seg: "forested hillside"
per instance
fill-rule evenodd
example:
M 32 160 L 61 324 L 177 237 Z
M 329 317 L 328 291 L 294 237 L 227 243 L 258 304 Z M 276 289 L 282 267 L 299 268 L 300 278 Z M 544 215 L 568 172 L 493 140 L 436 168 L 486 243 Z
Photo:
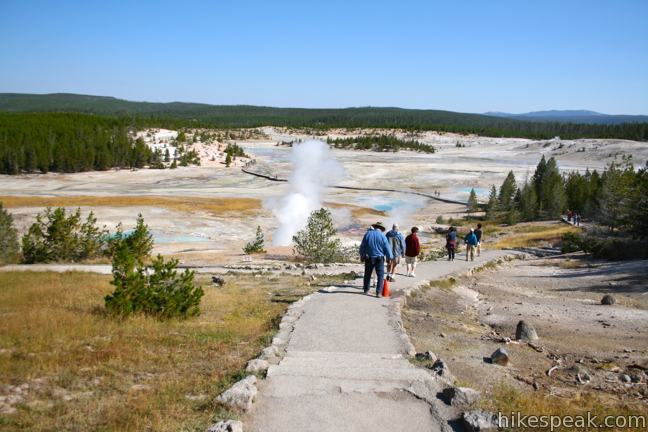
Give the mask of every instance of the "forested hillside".
M 75 172 L 93 170 L 103 170 L 113 167 L 140 167 L 151 162 L 152 153 L 142 141 L 133 142 L 128 135 L 130 122 L 127 118 L 107 117 L 70 113 L 28 113 L 14 114 L 0 113 L 0 174 L 17 174 L 21 172 Z
M 525 121 L 484 115 L 435 110 L 420 110 L 385 107 L 381 108 L 369 107 L 334 109 L 316 109 L 282 108 L 236 105 L 213 105 L 175 102 L 169 103 L 131 102 L 110 97 L 64 94 L 33 95 L 29 94 L 0 94 L 0 111 L 13 112 L 83 112 L 96 114 L 133 116 L 152 125 L 178 126 L 183 125 L 214 127 L 251 127 L 264 126 L 317 127 L 321 128 L 340 127 L 397 128 L 444 131 L 462 133 L 472 133 L 486 136 L 521 137 L 544 139 L 559 136 L 566 139 L 581 138 L 619 138 L 648 141 L 648 123 L 605 125 Z

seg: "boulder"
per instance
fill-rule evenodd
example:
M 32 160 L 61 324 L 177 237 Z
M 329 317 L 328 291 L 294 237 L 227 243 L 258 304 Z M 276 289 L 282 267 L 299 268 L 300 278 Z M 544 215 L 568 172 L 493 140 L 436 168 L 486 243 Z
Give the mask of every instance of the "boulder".
M 230 408 L 241 411 L 246 411 L 250 409 L 258 391 L 256 387 L 257 378 L 252 374 L 236 383 L 231 387 L 216 398 L 216 401 Z
M 270 346 L 268 347 L 267 347 L 262 350 L 261 359 L 266 360 L 274 358 L 279 356 L 279 349 L 275 346 Z
M 610 294 L 607 294 L 602 297 L 601 302 L 602 305 L 613 305 L 617 302 L 616 301 L 615 297 Z
M 492 353 L 490 357 L 491 363 L 496 364 L 502 366 L 507 366 L 510 362 L 510 358 L 506 350 L 502 348 L 498 348 L 495 352 Z
M 231 420 L 227 420 L 225 421 L 221 421 L 213 425 L 207 429 L 207 432 L 243 432 L 243 423 L 239 421 Z
M 455 407 L 465 407 L 469 406 L 478 400 L 481 396 L 480 392 L 476 390 L 466 387 L 447 387 L 443 392 L 443 397 L 446 402 Z
M 534 341 L 539 339 L 536 331 L 533 325 L 523 320 L 518 322 L 516 330 L 516 340 L 520 340 L 529 342 Z
M 438 358 L 437 357 L 432 351 L 427 351 L 423 353 L 416 353 L 415 357 L 419 360 L 424 360 L 429 361 L 436 362 Z
M 262 373 L 266 371 L 269 367 L 269 362 L 263 359 L 253 359 L 248 362 L 246 369 L 247 372 L 252 373 Z
M 498 426 L 497 417 L 496 415 L 490 412 L 481 410 L 476 410 L 463 413 L 462 420 L 465 430 L 472 432 L 478 432 L 492 430 L 496 430 Z

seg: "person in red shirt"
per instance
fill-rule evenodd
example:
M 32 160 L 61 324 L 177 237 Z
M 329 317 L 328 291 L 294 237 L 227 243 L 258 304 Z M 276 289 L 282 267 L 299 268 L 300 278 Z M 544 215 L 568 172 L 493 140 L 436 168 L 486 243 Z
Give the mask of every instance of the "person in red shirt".
M 419 230 L 417 226 L 410 229 L 412 233 L 405 238 L 405 255 L 407 274 L 408 277 L 415 277 L 415 271 L 417 260 L 417 258 L 421 251 L 420 247 L 420 243 L 417 234 Z

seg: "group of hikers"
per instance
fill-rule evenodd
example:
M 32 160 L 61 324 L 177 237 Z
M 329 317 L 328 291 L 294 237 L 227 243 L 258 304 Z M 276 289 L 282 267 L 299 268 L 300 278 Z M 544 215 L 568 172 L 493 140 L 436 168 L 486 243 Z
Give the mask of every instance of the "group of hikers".
M 574 226 L 580 226 L 581 219 L 581 215 L 577 212 L 576 211 L 568 210 L 567 213 L 567 222 L 573 223 Z
M 481 251 L 481 245 L 483 232 L 481 223 L 478 223 L 476 229 L 472 228 L 464 238 L 464 242 L 466 246 L 466 261 L 470 260 L 474 260 L 475 254 L 480 257 Z M 457 231 L 455 227 L 451 226 L 446 235 L 446 249 L 448 252 L 448 261 L 454 261 L 457 248 Z
M 411 227 L 410 234 L 405 237 L 399 230 L 398 224 L 393 224 L 392 229 L 386 233 L 386 228 L 382 222 L 377 222 L 369 227 L 362 240 L 359 252 L 361 261 L 365 264 L 363 287 L 364 293 L 368 294 L 370 289 L 372 276 L 375 270 L 377 280 L 376 285 L 376 297 L 383 297 L 384 281 L 394 282 L 397 268 L 402 258 L 405 258 L 407 277 L 415 277 L 415 271 L 418 257 L 421 252 L 420 241 L 418 237 L 419 227 Z M 471 230 L 464 238 L 466 246 L 466 260 L 474 260 L 475 254 L 480 257 L 483 233 L 481 224 L 477 224 L 477 228 Z M 451 225 L 448 230 L 446 236 L 446 247 L 449 261 L 454 261 L 457 247 L 457 229 Z

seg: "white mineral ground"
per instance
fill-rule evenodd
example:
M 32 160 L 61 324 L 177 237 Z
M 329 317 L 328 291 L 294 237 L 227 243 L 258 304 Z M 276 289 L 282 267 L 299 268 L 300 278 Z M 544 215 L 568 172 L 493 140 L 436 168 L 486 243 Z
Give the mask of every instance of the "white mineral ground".
M 341 184 L 352 186 L 412 190 L 431 193 L 437 189 L 443 197 L 465 201 L 471 188 L 485 201 L 491 184 L 499 185 L 511 169 L 520 183 L 532 174 L 541 156 L 555 156 L 562 171 L 601 169 L 614 160 L 620 161 L 623 155 L 631 155 L 636 166 L 643 165 L 648 158 L 648 143 L 605 139 L 535 141 L 526 139 L 493 138 L 426 132 L 410 137 L 437 147 L 437 153 L 427 154 L 404 151 L 393 153 L 341 150 L 332 151 L 347 171 L 347 177 Z M 0 176 L 0 195 L 57 197 L 74 196 L 139 196 L 256 198 L 266 203 L 282 195 L 287 185 L 253 177 L 242 172 L 239 167 L 248 160 L 236 160 L 236 166 L 228 168 L 220 161 L 211 160 L 214 155 L 222 157 L 217 145 L 211 150 L 202 144 L 198 150 L 205 166 L 180 168 L 173 170 L 120 170 L 67 174 Z M 156 237 L 156 252 L 176 255 L 189 264 L 203 264 L 225 262 L 240 262 L 247 259 L 238 251 L 253 237 L 257 225 L 261 225 L 269 240 L 277 224 L 268 208 L 245 214 L 232 213 L 215 215 L 199 210 L 188 212 L 156 206 L 102 207 L 82 207 L 83 214 L 93 209 L 99 222 L 112 230 L 120 220 L 126 229 L 133 226 L 138 212 L 142 213 Z M 404 228 L 414 224 L 427 228 L 440 214 L 446 217 L 462 215 L 466 207 L 403 194 L 329 189 L 323 201 L 335 204 L 334 215 L 343 240 L 348 243 L 358 241 L 366 225 L 378 219 L 388 222 L 400 222 Z M 289 159 L 290 147 L 275 145 L 281 141 L 325 137 L 300 134 L 281 128 L 263 128 L 266 139 L 236 141 L 257 163 L 252 169 L 286 178 L 290 170 Z M 42 207 L 18 207 L 10 209 L 22 234 Z M 355 136 L 362 134 L 395 133 L 404 138 L 411 138 L 403 132 L 387 130 L 359 130 L 352 132 L 330 131 L 330 137 Z M 350 205 L 386 212 L 385 216 L 355 210 L 352 218 Z M 287 254 L 291 248 L 269 248 L 272 254 Z

